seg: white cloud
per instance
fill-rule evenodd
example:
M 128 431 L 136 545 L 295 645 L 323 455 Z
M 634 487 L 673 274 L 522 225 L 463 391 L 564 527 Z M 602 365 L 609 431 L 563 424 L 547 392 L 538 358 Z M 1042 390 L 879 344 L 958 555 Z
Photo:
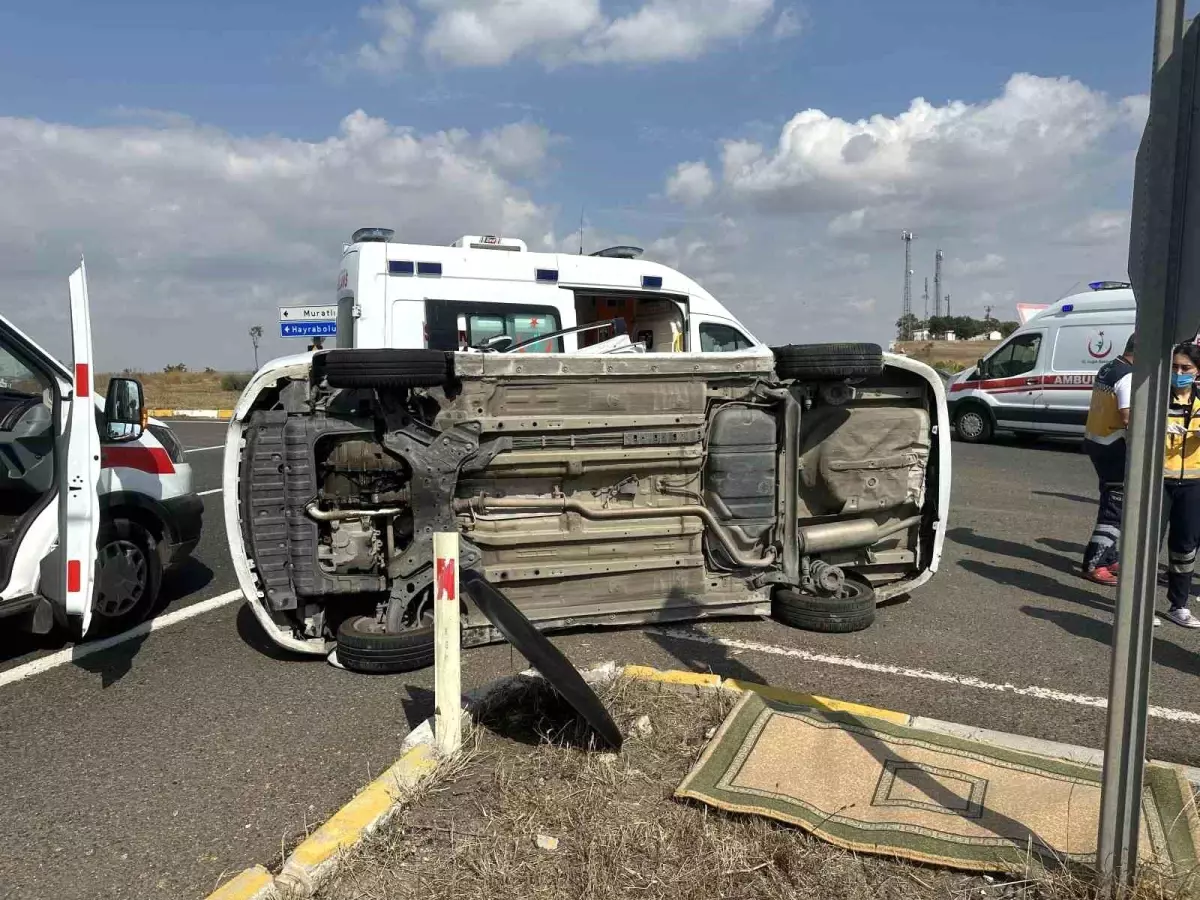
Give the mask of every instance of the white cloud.
M 689 206 L 701 203 L 713 193 L 714 185 L 712 175 L 707 165 L 703 162 L 684 162 L 679 164 L 674 172 L 667 180 L 666 189 L 667 196 L 671 199 Z
M 796 36 L 803 31 L 803 21 L 800 13 L 795 8 L 785 8 L 778 17 L 772 29 L 772 37 L 777 40 L 782 40 Z
M 812 108 L 798 113 L 784 126 L 776 146 L 770 150 L 755 142 L 730 139 L 721 148 L 723 189 L 728 196 L 767 209 L 863 207 L 905 204 L 976 206 L 1015 202 L 1041 191 L 1130 115 L 1123 105 L 1070 79 L 1017 74 L 1009 80 L 1001 96 L 987 103 L 972 104 L 956 101 L 936 107 L 920 97 L 896 117 L 878 115 L 852 122 Z
M 766 23 L 773 9 L 775 0 L 645 0 L 641 6 L 618 13 L 620 3 L 601 5 L 601 0 L 413 0 L 407 7 L 398 0 L 383 0 L 382 5 L 367 7 L 361 14 L 378 28 L 377 38 L 359 49 L 355 61 L 360 67 L 377 72 L 396 71 L 405 65 L 412 43 L 417 40 L 429 61 L 455 67 L 495 67 L 528 55 L 549 67 L 575 63 L 651 63 L 695 59 L 719 45 L 745 37 Z M 793 20 L 780 17 L 775 26 L 791 28 Z
M 546 146 L 544 132 L 523 123 L 476 136 L 463 131 L 420 133 L 356 111 L 343 119 L 334 135 L 312 141 L 238 135 L 192 124 L 85 128 L 17 118 L 0 118 L 0 270 L 6 274 L 4 312 L 61 353 L 66 278 L 82 252 L 88 261 L 98 362 L 102 367 L 155 366 L 183 360 L 193 366 L 250 366 L 248 327 L 261 323 L 271 334 L 278 305 L 331 300 L 342 244 L 356 227 L 375 224 L 394 228 L 402 239 L 441 244 L 467 233 L 537 234 L 548 229 L 552 217 L 505 173 L 535 167 Z M 275 338 L 263 348 L 269 354 L 294 351 L 298 344 Z
M 982 258 L 967 260 L 956 258 L 951 259 L 946 265 L 947 274 L 960 277 L 967 276 L 994 275 L 1005 271 L 1006 261 L 1002 255 L 994 253 L 988 253 Z
M 551 145 L 560 139 L 541 126 L 530 122 L 520 122 L 509 124 L 483 134 L 479 143 L 481 153 L 503 173 L 519 176 L 531 176 L 544 169 L 548 159 L 548 152 Z
M 716 219 L 737 219 L 746 242 L 717 262 L 731 275 L 718 297 L 755 332 L 775 340 L 891 340 L 902 303 L 904 263 L 903 229 L 917 233 L 912 248 L 914 307 L 923 314 L 924 279 L 929 278 L 932 304 L 935 249 L 945 252 L 942 294 L 952 296 L 954 312 L 982 316 L 986 304 L 1000 320 L 1014 318 L 1016 300 L 1052 300 L 1073 282 L 1125 277 L 1132 155 L 1145 98 L 1110 97 L 1072 79 L 1015 74 L 992 99 L 931 103 L 919 97 L 897 114 L 879 113 L 855 121 L 838 116 L 836 110 L 807 109 L 791 117 L 773 143 L 734 134 L 716 144 L 712 159 L 694 158 L 672 170 L 666 181 L 666 198 L 691 207 L 684 226 L 671 233 L 680 246 L 710 239 Z M 686 191 L 687 173 L 709 173 L 703 190 Z
M 357 62 L 362 68 L 382 74 L 402 68 L 415 33 L 416 23 L 413 13 L 398 0 L 385 0 L 380 5 L 364 7 L 360 10 L 360 17 L 377 28 L 379 33 L 376 42 L 360 46 L 357 55 Z

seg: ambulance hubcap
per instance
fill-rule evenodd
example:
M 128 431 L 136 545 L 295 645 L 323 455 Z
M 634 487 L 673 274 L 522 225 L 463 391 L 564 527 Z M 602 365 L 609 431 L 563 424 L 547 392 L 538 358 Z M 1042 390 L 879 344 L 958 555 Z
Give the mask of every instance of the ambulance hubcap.
M 119 540 L 108 544 L 101 549 L 98 561 L 96 596 L 94 607 L 96 614 L 108 618 L 120 617 L 127 614 L 137 606 L 145 595 L 148 566 L 146 558 L 141 548 L 129 541 Z
M 984 427 L 983 419 L 980 413 L 972 411 L 961 414 L 958 423 L 958 428 L 961 434 L 967 438 L 978 438 L 983 433 Z

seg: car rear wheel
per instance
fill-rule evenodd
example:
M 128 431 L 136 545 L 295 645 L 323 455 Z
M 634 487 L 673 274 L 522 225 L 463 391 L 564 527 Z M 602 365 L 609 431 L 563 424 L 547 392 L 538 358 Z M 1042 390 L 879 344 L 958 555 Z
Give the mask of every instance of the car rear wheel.
M 92 611 L 92 623 L 88 634 L 111 634 L 133 627 L 146 619 L 156 607 L 162 578 L 162 561 L 152 536 L 139 524 L 125 519 L 116 519 L 101 528 L 99 537 Z
M 955 418 L 954 423 L 955 434 L 961 440 L 967 443 L 985 443 L 991 439 L 994 428 L 990 414 L 980 405 L 974 403 L 962 408 Z
M 328 350 L 313 358 L 313 374 L 318 381 L 323 377 L 332 388 L 420 388 L 441 386 L 450 381 L 453 371 L 451 355 L 439 350 L 419 349 L 404 350 L 390 349 L 344 350 Z
M 859 631 L 867 628 L 874 622 L 876 614 L 876 603 L 874 589 L 866 583 L 847 578 L 843 589 L 837 596 L 820 596 L 802 593 L 792 588 L 780 588 L 775 591 L 772 606 L 772 616 L 784 624 L 804 630 L 831 633 L 846 633 Z
M 386 632 L 383 625 L 372 616 L 353 616 L 343 621 L 339 626 L 336 637 L 337 660 L 348 669 L 357 672 L 378 674 L 414 671 L 432 666 L 434 662 L 434 640 L 432 624 L 397 632 Z
M 772 348 L 776 362 L 776 373 L 781 379 L 814 381 L 880 376 L 884 368 L 882 348 L 878 344 L 860 343 L 825 343 L 821 344 L 789 345 Z

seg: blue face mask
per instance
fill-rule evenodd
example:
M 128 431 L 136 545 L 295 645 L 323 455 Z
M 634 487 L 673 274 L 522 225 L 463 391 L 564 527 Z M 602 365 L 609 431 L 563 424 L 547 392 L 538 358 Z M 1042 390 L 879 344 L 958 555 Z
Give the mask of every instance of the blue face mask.
M 1173 373 L 1173 386 L 1177 389 L 1182 390 L 1190 387 L 1194 384 L 1195 376 L 1193 373 Z

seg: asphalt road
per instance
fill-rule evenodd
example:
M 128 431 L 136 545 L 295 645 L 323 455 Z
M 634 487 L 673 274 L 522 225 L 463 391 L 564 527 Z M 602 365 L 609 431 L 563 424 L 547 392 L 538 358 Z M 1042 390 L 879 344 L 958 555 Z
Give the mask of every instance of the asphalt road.
M 107 650 L 0 687 L 0 898 L 200 897 L 241 867 L 271 860 L 393 760 L 408 729 L 432 712 L 432 672 L 371 678 L 335 669 L 321 660 L 287 658 L 268 646 L 247 610 L 236 601 Z M 1112 590 L 1091 586 L 1074 573 L 1094 512 L 1094 483 L 1086 458 L 1071 444 L 956 446 L 952 525 L 941 572 L 910 600 L 883 608 L 873 628 L 853 635 L 819 635 L 795 631 L 770 621 L 728 621 L 663 630 L 582 631 L 553 638 L 578 666 L 612 660 L 711 671 L 939 718 L 1090 746 L 1101 746 L 1105 713 L 1093 703 L 1107 691 Z M 1194 674 L 1200 669 L 1200 635 L 1166 623 L 1156 630 L 1150 733 L 1151 756 L 1198 765 L 1200 753 L 1192 739 L 1200 719 Z M 167 613 L 228 592 L 235 586 L 225 547 L 219 492 L 206 496 L 206 531 L 195 560 L 166 583 Z M 463 678 L 473 686 L 526 666 L 506 645 L 466 651 Z M 0 637 L 0 674 L 63 649 L 60 640 Z M 190 453 L 198 492 L 219 488 L 220 451 Z M 221 443 L 222 425 L 177 422 L 179 436 L 193 449 Z

